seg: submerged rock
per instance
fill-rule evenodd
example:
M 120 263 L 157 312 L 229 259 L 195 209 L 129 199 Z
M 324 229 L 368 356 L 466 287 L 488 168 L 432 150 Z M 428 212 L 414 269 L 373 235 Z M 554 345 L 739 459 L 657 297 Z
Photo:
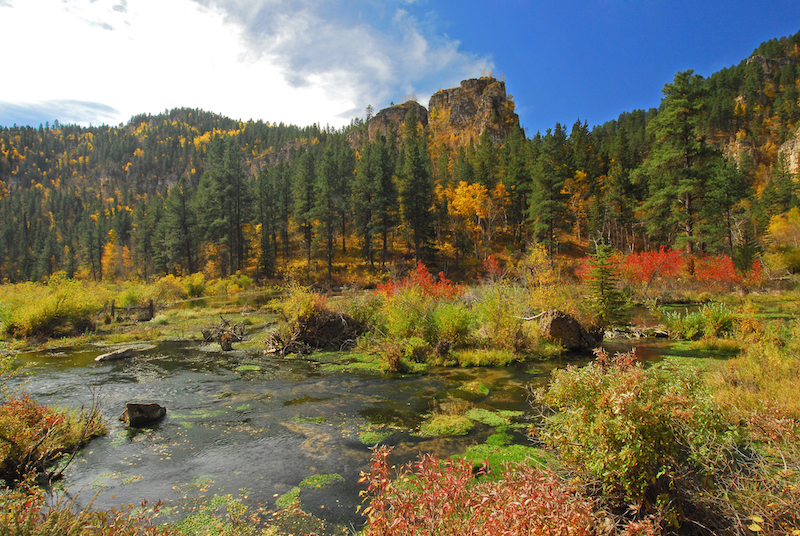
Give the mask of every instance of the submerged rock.
M 553 309 L 545 313 L 540 321 L 540 332 L 543 336 L 555 341 L 560 342 L 566 349 L 571 350 L 591 349 L 597 347 L 602 342 L 604 334 L 602 328 L 594 327 L 587 328 L 580 324 L 580 322 L 570 315 L 561 311 Z
M 166 408 L 155 403 L 127 403 L 125 411 L 119 420 L 127 422 L 129 426 L 135 427 L 139 427 L 154 423 L 165 417 L 167 412 Z

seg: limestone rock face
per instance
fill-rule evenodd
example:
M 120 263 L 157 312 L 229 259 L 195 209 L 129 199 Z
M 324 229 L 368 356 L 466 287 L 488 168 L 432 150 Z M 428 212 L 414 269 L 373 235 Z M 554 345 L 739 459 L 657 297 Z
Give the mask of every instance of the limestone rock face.
M 787 167 L 786 171 L 793 175 L 800 173 L 800 129 L 798 129 L 793 138 L 787 141 L 781 145 L 778 155 L 784 157 Z
M 428 127 L 428 111 L 418 103 L 414 101 L 408 101 L 408 102 L 381 110 L 370 120 L 368 128 L 368 137 L 370 141 L 375 141 L 381 135 L 388 137 L 391 127 L 398 139 L 402 131 L 402 127 L 411 108 L 415 108 L 418 120 L 422 123 L 423 127 Z
M 457 145 L 466 145 L 476 142 L 486 130 L 492 142 L 496 144 L 502 143 L 504 136 L 513 128 L 518 128 L 519 120 L 518 116 L 514 111 L 514 104 L 507 94 L 504 82 L 491 77 L 484 77 L 477 79 L 462 80 L 460 87 L 441 90 L 432 96 L 429 103 L 430 117 L 430 133 L 432 138 L 450 139 Z
M 729 142 L 721 147 L 726 159 L 737 163 L 737 165 L 741 166 L 743 161 L 743 155 L 748 154 L 754 162 L 757 162 L 757 154 L 751 142 L 747 141 L 738 140 L 735 136 L 731 136 Z
M 167 412 L 166 408 L 155 403 L 127 403 L 125 412 L 119 419 L 128 423 L 129 426 L 136 427 L 146 426 L 155 422 L 165 417 Z
M 301 149 L 307 149 L 312 146 L 310 142 L 293 141 L 295 142 L 288 142 L 279 147 L 276 151 L 266 154 L 254 159 L 250 167 L 250 171 L 251 175 L 255 175 L 262 169 L 268 169 L 280 163 L 287 164 L 291 162 L 297 152 Z

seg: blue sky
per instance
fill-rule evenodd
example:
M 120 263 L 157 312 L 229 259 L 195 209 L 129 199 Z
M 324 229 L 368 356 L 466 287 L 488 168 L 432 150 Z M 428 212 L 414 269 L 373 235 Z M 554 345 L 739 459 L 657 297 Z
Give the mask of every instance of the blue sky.
M 157 113 L 173 107 L 196 107 L 245 120 L 342 126 L 363 115 L 367 104 L 378 110 L 413 94 L 424 106 L 434 91 L 458 85 L 461 79 L 489 74 L 505 78 L 508 91 L 514 95 L 521 121 L 529 134 L 552 127 L 557 121 L 569 125 L 579 118 L 593 126 L 617 117 L 621 112 L 658 106 L 662 88 L 679 70 L 692 69 L 705 76 L 745 59 L 762 41 L 800 32 L 800 2 L 794 0 L 683 1 L 679 0 L 59 0 L 0 0 L 0 35 L 13 46 L 4 58 L 5 83 L 0 84 L 0 125 L 45 123 L 120 124 L 139 113 Z

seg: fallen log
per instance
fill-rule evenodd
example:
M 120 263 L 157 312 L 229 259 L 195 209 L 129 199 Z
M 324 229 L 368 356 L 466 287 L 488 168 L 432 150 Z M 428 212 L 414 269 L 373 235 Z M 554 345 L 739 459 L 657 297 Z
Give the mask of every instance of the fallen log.
M 109 361 L 129 358 L 133 356 L 134 351 L 133 348 L 124 348 L 96 356 L 94 360 L 99 362 L 104 361 Z

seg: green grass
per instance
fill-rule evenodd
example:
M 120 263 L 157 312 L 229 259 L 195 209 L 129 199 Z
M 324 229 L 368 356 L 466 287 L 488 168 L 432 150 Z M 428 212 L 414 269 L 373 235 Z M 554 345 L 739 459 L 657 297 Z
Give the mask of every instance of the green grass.
M 521 411 L 493 411 L 482 408 L 472 408 L 466 412 L 466 417 L 474 421 L 476 421 L 489 426 L 497 427 L 511 424 L 512 420 L 525 414 Z
M 293 417 L 293 421 L 297 423 L 308 423 L 321 424 L 326 422 L 327 418 L 324 416 L 302 417 L 298 416 Z
M 261 371 L 261 367 L 257 365 L 243 364 L 244 365 L 240 365 L 234 369 L 237 372 Z
M 300 505 L 300 497 L 301 487 L 295 487 L 291 489 L 291 490 L 277 498 L 276 503 L 276 507 L 283 509 L 287 509 L 301 506 Z
M 486 461 L 493 473 L 501 471 L 503 465 L 519 463 L 526 461 L 544 466 L 556 466 L 557 462 L 553 455 L 541 449 L 523 445 L 492 445 L 485 443 L 468 447 L 464 454 L 453 456 L 453 458 L 461 458 L 471 461 L 477 467 L 482 465 Z
M 359 441 L 364 445 L 371 446 L 379 444 L 392 435 L 393 432 L 389 430 L 368 430 L 358 434 Z
M 324 474 L 314 475 L 306 478 L 299 484 L 300 488 L 313 488 L 320 489 L 336 483 L 337 482 L 344 482 L 345 479 L 339 474 L 334 473 L 332 474 Z
M 468 382 L 460 386 L 459 389 L 461 391 L 482 396 L 487 396 L 490 391 L 488 387 L 482 382 L 477 380 Z
M 420 426 L 419 431 L 419 435 L 425 437 L 456 436 L 465 435 L 469 433 L 474 426 L 473 421 L 465 416 L 461 415 L 443 414 L 436 414 L 428 417 Z

